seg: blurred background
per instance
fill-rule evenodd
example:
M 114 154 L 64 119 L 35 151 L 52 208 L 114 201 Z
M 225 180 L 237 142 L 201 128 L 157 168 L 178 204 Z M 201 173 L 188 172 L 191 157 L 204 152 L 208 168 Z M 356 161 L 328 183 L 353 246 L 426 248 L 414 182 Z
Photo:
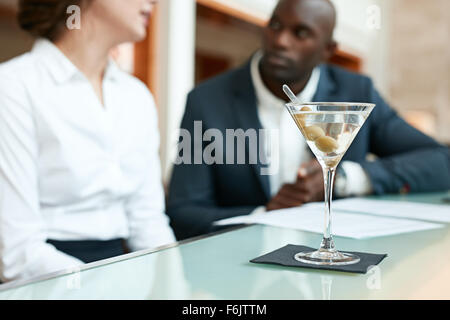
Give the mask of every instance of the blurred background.
M 338 13 L 338 22 L 335 37 L 339 44 L 339 50 L 330 62 L 370 76 L 384 97 L 409 123 L 445 144 L 450 145 L 450 44 L 450 0 L 334 0 Z M 147 39 L 137 44 L 125 44 L 115 49 L 111 54 L 123 69 L 141 79 L 153 93 L 158 105 L 163 175 L 166 182 L 170 174 L 172 160 L 176 155 L 177 130 L 183 114 L 187 94 L 196 84 L 217 74 L 245 63 L 259 47 L 261 30 L 268 20 L 277 0 L 160 0 L 152 18 Z M 33 39 L 20 30 L 16 22 L 17 0 L 0 0 L 0 63 L 29 50 L 33 43 Z M 214 109 L 214 100 L 210 107 Z

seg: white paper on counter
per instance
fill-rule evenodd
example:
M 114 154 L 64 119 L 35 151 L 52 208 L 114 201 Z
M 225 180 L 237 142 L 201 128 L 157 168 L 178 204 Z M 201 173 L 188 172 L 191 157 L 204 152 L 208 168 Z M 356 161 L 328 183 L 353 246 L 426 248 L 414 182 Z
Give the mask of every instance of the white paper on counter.
M 401 201 L 395 201 L 377 200 L 361 198 L 349 198 L 347 199 L 337 200 L 332 202 L 332 207 L 334 211 L 339 211 L 355 213 L 363 213 L 381 216 L 400 218 L 415 219 L 436 222 L 450 223 L 450 205 L 442 205 L 421 203 Z M 316 203 L 306 204 L 305 207 L 312 208 L 320 208 L 324 207 L 324 203 Z
M 417 231 L 434 229 L 443 227 L 444 225 L 414 220 L 384 217 L 362 214 L 338 212 L 333 212 L 332 219 L 332 235 L 359 239 L 385 236 Z M 295 229 L 319 233 L 323 233 L 324 229 L 324 208 L 316 206 L 304 206 L 299 207 L 272 211 L 260 214 L 240 216 L 226 219 L 215 222 L 215 225 L 246 224 L 262 224 L 279 227 Z

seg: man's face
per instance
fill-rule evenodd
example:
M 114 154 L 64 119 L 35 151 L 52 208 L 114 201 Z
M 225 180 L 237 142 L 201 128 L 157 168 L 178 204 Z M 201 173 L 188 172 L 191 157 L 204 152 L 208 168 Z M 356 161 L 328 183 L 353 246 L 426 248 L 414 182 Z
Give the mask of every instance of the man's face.
M 335 21 L 334 10 L 325 0 L 281 0 L 274 12 L 263 34 L 263 55 L 261 66 L 264 75 L 268 76 L 277 81 L 289 83 L 295 82 L 303 79 L 308 76 L 314 67 L 330 57 L 333 53 L 335 46 L 332 40 L 332 35 Z

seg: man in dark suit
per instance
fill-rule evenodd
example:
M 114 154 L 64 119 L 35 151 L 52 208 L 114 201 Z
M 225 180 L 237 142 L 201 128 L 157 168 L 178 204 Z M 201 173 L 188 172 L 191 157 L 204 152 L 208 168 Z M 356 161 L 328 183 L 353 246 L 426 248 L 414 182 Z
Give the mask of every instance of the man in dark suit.
M 337 47 L 332 37 L 335 23 L 335 9 L 328 0 L 280 0 L 264 32 L 262 50 L 253 56 L 249 62 L 242 67 L 214 78 L 198 86 L 188 96 L 185 114 L 181 126 L 183 133 L 195 138 L 188 140 L 189 148 L 180 148 L 179 161 L 174 167 L 170 185 L 167 211 L 178 240 L 212 231 L 212 223 L 220 219 L 301 205 L 303 203 L 323 200 L 323 178 L 320 166 L 307 150 L 303 140 L 288 129 L 294 121 L 286 122 L 287 111 L 282 109 L 287 99 L 282 90 L 282 86 L 285 82 L 302 101 L 366 102 L 375 103 L 376 107 L 358 134 L 342 160 L 336 180 L 335 192 L 340 196 L 446 190 L 450 188 L 450 165 L 448 149 L 409 125 L 381 98 L 368 77 L 350 72 L 324 63 L 331 57 Z M 256 162 L 248 161 L 260 150 L 253 148 L 249 134 L 245 143 L 246 163 L 224 161 L 230 156 L 232 160 L 236 158 L 236 147 L 216 148 L 212 154 L 215 161 L 197 161 L 207 149 L 209 141 L 214 142 L 221 137 L 211 133 L 218 132 L 225 136 L 228 129 L 257 130 L 263 128 L 280 130 L 280 156 L 279 169 L 272 175 L 262 174 L 264 164 L 260 159 Z M 375 155 L 376 159 L 366 160 L 369 153 Z M 195 139 L 196 135 L 204 138 L 199 142 Z

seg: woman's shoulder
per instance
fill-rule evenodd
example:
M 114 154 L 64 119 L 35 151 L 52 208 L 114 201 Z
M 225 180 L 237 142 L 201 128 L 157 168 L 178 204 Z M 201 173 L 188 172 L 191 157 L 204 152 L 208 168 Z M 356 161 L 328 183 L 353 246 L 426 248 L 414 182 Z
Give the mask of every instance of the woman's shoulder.
M 2 80 L 4 77 L 11 78 L 19 78 L 24 75 L 28 72 L 34 67 L 35 63 L 34 59 L 31 53 L 27 51 L 27 53 L 22 54 L 4 62 L 0 63 L 0 73 Z
M 0 92 L 2 92 L 21 89 L 24 90 L 28 83 L 33 82 L 37 77 L 38 70 L 40 67 L 39 63 L 31 53 L 32 52 L 27 52 L 11 59 L 5 62 L 0 63 Z
M 26 53 L 0 64 L 0 122 L 14 119 L 14 121 L 25 122 L 27 121 L 24 115 L 33 113 L 29 98 L 29 92 L 27 83 L 32 77 L 30 69 L 34 68 L 33 58 L 27 53 Z M 15 114 L 15 117 L 11 117 L 11 114 Z
M 6 99 L 9 97 L 15 97 L 15 100 L 22 100 L 26 97 L 25 93 L 27 87 L 26 83 L 33 78 L 33 70 L 37 67 L 33 57 L 30 53 L 25 53 L 0 64 L 0 99 Z

